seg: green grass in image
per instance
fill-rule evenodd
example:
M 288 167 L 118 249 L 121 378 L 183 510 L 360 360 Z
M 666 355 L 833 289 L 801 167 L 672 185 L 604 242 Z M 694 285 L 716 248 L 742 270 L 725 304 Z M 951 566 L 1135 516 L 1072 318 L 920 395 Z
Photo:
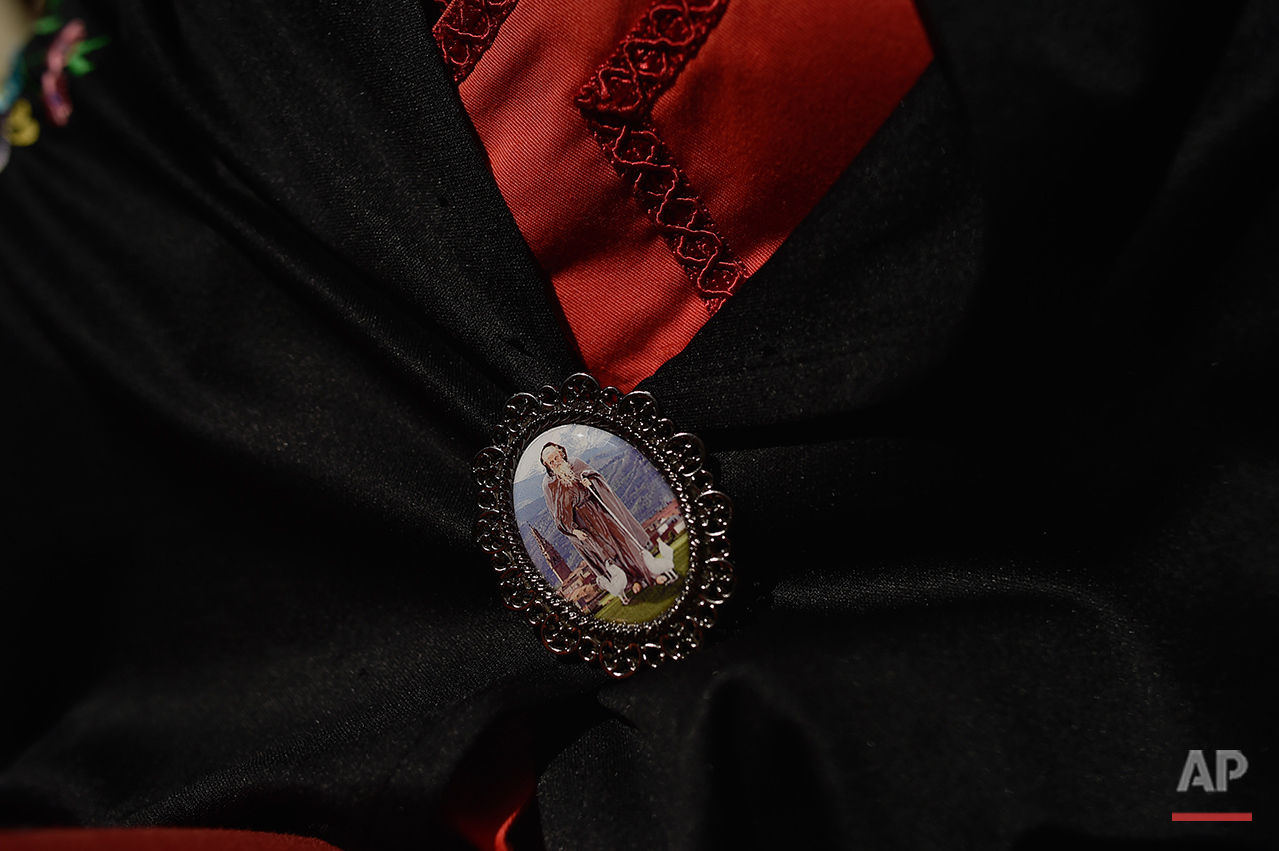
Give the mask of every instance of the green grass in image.
M 673 557 L 679 580 L 665 585 L 650 586 L 631 596 L 631 605 L 623 606 L 619 598 L 608 595 L 607 603 L 596 612 L 595 617 L 611 622 L 630 623 L 644 623 L 659 617 L 678 599 L 683 588 L 683 580 L 687 573 L 689 562 L 689 544 L 687 531 L 672 541 Z

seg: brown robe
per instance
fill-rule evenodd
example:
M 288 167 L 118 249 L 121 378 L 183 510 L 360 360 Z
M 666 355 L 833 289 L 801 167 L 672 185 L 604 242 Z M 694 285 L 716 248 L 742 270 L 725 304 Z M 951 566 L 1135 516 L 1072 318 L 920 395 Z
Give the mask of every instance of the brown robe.
M 565 484 L 552 475 L 543 481 L 544 496 L 552 519 L 599 577 L 606 575 L 605 563 L 611 561 L 627 575 L 628 585 L 637 581 L 646 586 L 653 583 L 653 578 L 646 568 L 640 546 L 651 545 L 649 536 L 599 473 L 577 457 L 569 460 L 573 472 L 586 481 Z M 586 540 L 580 540 L 571 533 L 576 529 L 586 532 Z

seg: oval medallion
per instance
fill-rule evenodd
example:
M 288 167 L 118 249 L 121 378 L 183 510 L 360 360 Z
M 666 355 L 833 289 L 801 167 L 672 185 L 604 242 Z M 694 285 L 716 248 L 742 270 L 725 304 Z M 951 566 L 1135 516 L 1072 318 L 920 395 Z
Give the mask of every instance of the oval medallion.
M 701 643 L 703 630 L 714 622 L 714 609 L 730 596 L 734 582 L 726 533 L 732 508 L 726 496 L 713 489 L 711 475 L 702 467 L 703 445 L 693 434 L 676 433 L 649 393 L 622 394 L 614 388 L 601 388 L 589 375 L 576 374 L 560 388 L 545 386 L 538 395 L 519 393 L 509 401 L 494 444 L 478 454 L 474 470 L 481 489 L 478 538 L 500 575 L 504 602 L 538 624 L 544 644 L 555 653 L 575 653 L 600 664 L 613 676 L 624 677 L 643 666 L 681 657 Z

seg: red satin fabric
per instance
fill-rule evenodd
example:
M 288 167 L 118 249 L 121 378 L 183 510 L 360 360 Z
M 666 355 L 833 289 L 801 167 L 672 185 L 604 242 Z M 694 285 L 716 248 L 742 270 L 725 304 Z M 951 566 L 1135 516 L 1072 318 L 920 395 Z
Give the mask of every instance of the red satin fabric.
M 519 817 L 531 803 L 535 793 L 537 780 L 531 744 L 533 735 L 526 720 L 514 716 L 497 725 L 479 738 L 450 781 L 441 808 L 442 819 L 479 851 L 514 851 L 507 834 Z
M 462 100 L 487 151 L 498 184 L 524 236 L 551 281 L 586 366 L 603 381 L 628 391 L 686 346 L 720 303 L 700 296 L 659 229 L 606 158 L 573 99 L 651 7 L 666 0 L 520 0 L 460 88 Z M 931 60 L 931 51 L 910 0 L 794 0 L 788 3 L 730 0 L 726 11 L 670 88 L 657 97 L 650 122 L 748 275 L 755 273 L 807 214 L 883 122 Z

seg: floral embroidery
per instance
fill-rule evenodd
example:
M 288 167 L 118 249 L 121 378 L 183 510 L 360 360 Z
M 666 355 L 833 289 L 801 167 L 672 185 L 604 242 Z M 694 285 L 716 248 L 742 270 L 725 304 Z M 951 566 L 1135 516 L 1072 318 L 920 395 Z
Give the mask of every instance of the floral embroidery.
M 41 90 L 46 111 L 51 121 L 58 126 L 65 126 L 73 109 L 68 95 L 68 61 L 75 50 L 83 44 L 86 30 L 83 21 L 76 19 L 68 23 L 56 35 L 46 54 L 46 66 L 41 78 Z
M 8 163 L 11 147 L 30 146 L 40 137 L 41 128 L 32 108 L 33 101 L 40 103 L 49 122 L 58 127 L 66 126 L 73 112 L 69 78 L 82 76 L 94 70 L 95 65 L 88 55 L 109 43 L 107 36 L 88 37 L 88 28 L 81 18 L 63 19 L 61 0 L 49 0 L 45 15 L 33 22 L 31 30 L 33 38 L 15 58 L 0 94 L 0 171 Z
M 3 86 L 0 90 L 0 114 L 6 114 L 21 93 L 26 81 L 25 64 L 22 51 L 18 51 L 14 56 Z
M 7 117 L 4 129 L 4 140 L 13 146 L 22 147 L 31 145 L 38 139 L 40 132 L 40 126 L 33 116 L 30 102 L 24 98 L 19 98 L 14 103 Z
M 20 96 L 26 82 L 25 63 L 21 50 L 15 56 L 10 71 L 0 92 L 0 172 L 8 164 L 11 147 L 28 145 L 34 142 L 39 134 L 39 125 L 32 116 L 30 102 Z

